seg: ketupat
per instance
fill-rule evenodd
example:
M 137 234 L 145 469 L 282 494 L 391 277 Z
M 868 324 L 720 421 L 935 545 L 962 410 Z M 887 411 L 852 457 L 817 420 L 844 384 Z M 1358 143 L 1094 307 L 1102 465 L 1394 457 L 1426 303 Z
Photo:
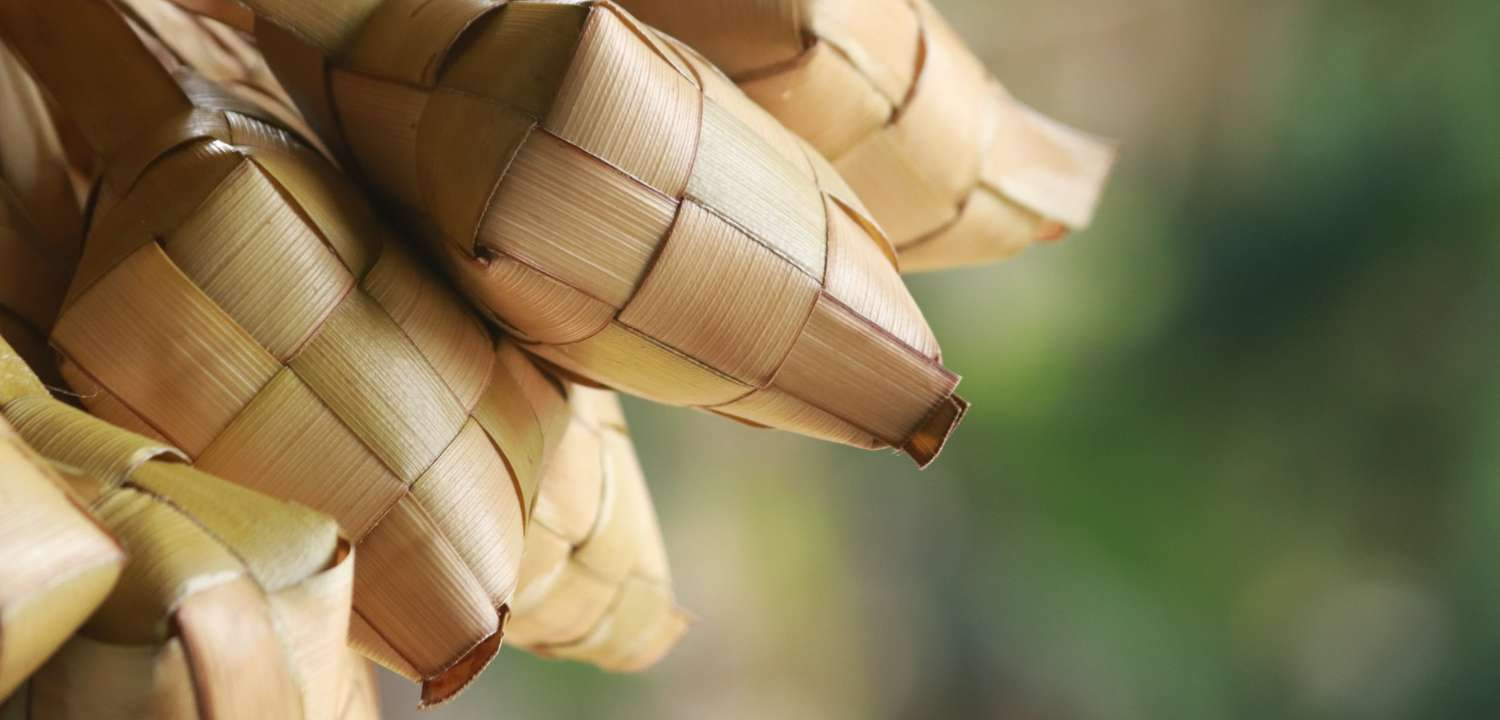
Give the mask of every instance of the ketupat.
M 900 253 L 903 270 L 929 270 L 1003 259 L 1038 240 L 1048 240 L 1089 224 L 1115 153 L 1107 144 L 1049 120 L 1014 99 L 981 65 L 928 0 L 619 0 L 641 19 L 694 46 L 726 71 L 747 94 L 827 156 L 882 223 Z
M 898 447 L 923 466 L 933 460 L 968 406 L 953 394 L 959 378 L 942 366 L 936 341 L 895 271 L 892 251 L 870 214 L 822 158 L 757 107 L 714 68 L 648 29 L 610 2 L 468 2 L 464 0 L 354 0 L 329 5 L 287 0 L 251 0 L 261 46 L 283 83 L 318 130 L 346 147 L 364 173 L 431 243 L 472 299 L 540 355 L 570 373 L 660 402 L 699 407 L 737 419 L 867 448 Z
M 496 651 L 519 564 L 525 524 L 542 461 L 567 421 L 563 392 L 510 342 L 496 343 L 476 316 L 400 247 L 336 170 L 296 139 L 199 80 L 185 79 L 189 94 L 161 68 L 112 9 L 97 0 L 63 0 L 0 6 L 0 27 L 105 162 L 86 252 L 53 336 L 66 375 L 93 411 L 129 428 L 172 440 L 201 468 L 272 495 L 305 503 L 336 517 L 359 548 L 352 640 L 366 655 L 422 683 L 426 704 L 450 698 L 482 669 Z M 89 39 L 90 56 L 49 40 L 74 35 Z
M 0 339 L 0 424 L 8 423 L 57 469 L 65 483 L 130 553 L 117 584 L 80 630 L 30 680 L 25 708 L 30 718 L 100 720 L 147 717 L 202 718 L 366 718 L 369 712 L 367 683 L 345 649 L 352 583 L 352 552 L 331 518 L 254 493 L 187 467 L 175 449 L 111 426 L 53 398 L 10 347 Z M 63 596 L 59 605 L 73 605 L 83 598 Z M 46 552 L 49 545 L 37 542 L 28 552 Z M 36 519 L 34 504 L 19 515 Z
M 513 616 L 508 635 L 515 643 L 546 655 L 590 662 L 613 671 L 638 671 L 655 663 L 672 648 L 691 624 L 688 615 L 675 604 L 665 551 L 646 483 L 633 449 L 617 397 L 613 393 L 577 386 L 570 391 L 571 422 L 542 484 L 527 537 L 519 586 L 512 604 Z
M 616 671 L 642 670 L 670 651 L 687 627 L 687 616 L 674 602 L 660 528 L 616 396 L 608 392 L 574 385 L 569 388 L 570 422 L 538 488 L 533 518 L 526 532 L 526 551 L 506 633 L 507 642 L 548 655 L 595 663 Z M 252 45 L 217 21 L 191 15 L 167 0 L 127 0 L 125 5 L 151 36 L 168 47 L 178 60 L 278 108 L 278 117 L 296 113 L 292 108 L 281 109 L 282 93 Z M 206 7 L 217 20 L 233 5 Z

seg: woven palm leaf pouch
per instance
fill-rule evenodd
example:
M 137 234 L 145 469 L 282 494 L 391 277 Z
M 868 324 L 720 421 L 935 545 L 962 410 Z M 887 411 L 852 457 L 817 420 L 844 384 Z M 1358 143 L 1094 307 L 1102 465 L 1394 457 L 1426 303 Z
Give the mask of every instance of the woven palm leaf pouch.
M 978 60 L 928 0 L 716 0 L 708 3 L 671 0 L 619 0 L 642 19 L 694 46 L 726 71 L 748 95 L 830 159 L 890 234 L 906 271 L 940 269 L 1004 259 L 1038 240 L 1054 240 L 1089 225 L 1115 156 L 1111 145 L 1048 119 L 1013 98 Z
M 544 655 L 588 662 L 613 671 L 638 671 L 653 665 L 672 649 L 691 624 L 690 616 L 675 603 L 663 540 L 645 481 L 616 394 L 574 385 L 571 394 L 572 417 L 557 454 L 544 477 L 527 537 L 519 587 L 512 602 L 513 616 L 508 632 L 510 641 Z

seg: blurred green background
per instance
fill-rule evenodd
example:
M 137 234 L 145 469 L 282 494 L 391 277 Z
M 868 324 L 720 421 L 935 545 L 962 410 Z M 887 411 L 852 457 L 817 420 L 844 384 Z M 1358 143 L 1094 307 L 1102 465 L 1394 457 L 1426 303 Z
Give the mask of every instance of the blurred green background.
M 1179 718 L 1409 718 L 1494 716 L 1500 702 L 1500 274 L 1500 5 L 1490 0 L 1427 3 L 1254 0 L 937 0 L 1017 96 L 1070 123 L 1119 139 L 1124 153 L 1094 228 L 1059 245 L 1030 250 L 1013 263 L 911 281 L 974 408 L 937 466 L 919 475 L 903 457 L 841 449 L 635 401 L 627 407 L 662 518 L 681 601 L 702 618 L 675 653 L 649 674 L 622 677 L 505 651 L 474 689 L 428 718 L 986 718 L 1112 720 Z M 414 717 L 415 689 L 385 681 L 382 698 L 390 718 Z

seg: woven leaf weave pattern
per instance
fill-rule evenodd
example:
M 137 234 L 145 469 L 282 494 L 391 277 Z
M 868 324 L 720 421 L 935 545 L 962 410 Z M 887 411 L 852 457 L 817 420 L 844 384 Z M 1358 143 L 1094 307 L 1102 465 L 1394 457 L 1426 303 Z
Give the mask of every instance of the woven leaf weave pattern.
M 750 96 L 828 157 L 875 213 L 901 254 L 902 270 L 929 270 L 1004 259 L 1038 240 L 1051 240 L 1089 224 L 1114 157 L 1111 146 L 1046 118 L 1015 100 L 977 59 L 928 0 L 728 0 L 685 3 L 674 0 L 620 0 L 643 19 L 695 46 L 727 71 Z
M 922 464 L 930 462 L 967 406 L 952 394 L 959 379 L 940 364 L 936 342 L 893 268 L 894 255 L 875 221 L 829 165 L 693 52 L 645 27 L 612 3 L 481 2 L 393 0 L 374 9 L 350 44 L 328 63 L 298 51 L 291 36 L 267 22 L 260 39 L 273 67 L 316 125 L 338 128 L 361 169 L 434 243 L 469 296 L 539 355 L 570 373 L 660 402 L 700 407 L 745 421 L 869 448 L 900 447 Z

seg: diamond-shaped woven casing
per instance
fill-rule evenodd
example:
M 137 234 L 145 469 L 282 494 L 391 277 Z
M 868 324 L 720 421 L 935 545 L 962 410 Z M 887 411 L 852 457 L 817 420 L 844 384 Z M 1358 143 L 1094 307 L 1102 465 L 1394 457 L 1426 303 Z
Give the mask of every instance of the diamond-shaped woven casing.
M 202 470 L 332 514 L 359 548 L 351 636 L 355 645 L 372 658 L 424 684 L 424 701 L 446 700 L 493 657 L 519 568 L 525 523 L 543 459 L 568 420 L 561 386 L 543 375 L 513 343 L 497 341 L 446 285 L 397 244 L 355 190 L 327 163 L 293 137 L 199 81 L 178 86 L 108 7 L 96 0 L 61 0 L 45 3 L 9 3 L 0 8 L 0 27 L 106 162 L 84 255 L 52 337 L 65 376 L 98 415 L 181 448 Z M 94 57 L 46 41 L 67 33 L 89 38 Z
M 631 443 L 616 394 L 575 385 L 571 393 L 572 419 L 540 487 L 532 521 L 529 525 L 519 587 L 514 598 L 508 639 L 542 654 L 590 662 L 613 671 L 638 671 L 655 663 L 672 648 L 691 624 L 688 615 L 675 604 L 665 549 L 646 483 Z
M 0 426 L 11 426 L 64 477 L 51 476 L 82 501 L 130 553 L 116 584 L 76 636 L 66 642 L 32 677 L 25 707 L 36 717 L 88 720 L 147 717 L 222 718 L 341 718 L 362 669 L 346 654 L 345 643 L 353 578 L 352 552 L 332 519 L 296 505 L 280 502 L 182 465 L 175 449 L 119 429 L 54 399 L 6 343 L 0 340 Z M 86 599 L 107 588 L 114 573 L 89 575 L 91 582 L 43 607 L 22 607 L 21 642 L 54 620 L 53 612 L 71 615 Z M 39 495 L 21 495 L 27 506 L 0 513 L 3 524 L 43 520 Z M 11 560 L 61 549 L 47 537 L 67 528 L 38 526 L 31 529 L 33 544 Z M 71 567 L 90 546 L 82 543 L 51 557 L 61 567 Z M 118 559 L 118 550 L 106 540 L 107 557 Z M 0 476 L 8 487 L 18 479 L 7 472 Z
M 661 535 L 617 399 L 614 394 L 574 385 L 569 391 L 571 419 L 539 487 L 533 517 L 527 528 L 526 551 L 505 640 L 540 653 L 593 662 L 618 670 L 644 669 L 669 651 L 686 627 L 685 614 L 674 605 Z M 226 1 L 195 9 L 212 11 L 214 19 L 189 13 L 168 0 L 125 0 L 133 18 L 140 22 L 149 39 L 166 45 L 177 60 L 278 110 L 277 115 L 296 114 L 265 66 L 257 49 L 222 22 L 233 21 L 237 4 Z
M 827 156 L 882 223 L 900 253 L 902 270 L 928 270 L 1007 258 L 1034 241 L 1060 238 L 1067 229 L 1088 225 L 1115 154 L 1109 145 L 1049 120 L 1012 98 L 979 62 L 928 0 L 619 0 L 642 19 L 694 46 L 726 71 L 747 94 Z
M 339 133 L 364 174 L 426 234 L 472 299 L 548 361 L 579 376 L 660 402 L 704 408 L 738 419 L 867 448 L 900 447 L 923 465 L 933 460 L 967 405 L 952 394 L 959 379 L 940 364 L 937 343 L 895 271 L 892 250 L 867 210 L 823 158 L 778 124 L 708 63 L 606 2 L 397 0 L 313 6 L 282 0 L 250 0 L 265 15 L 256 32 L 272 67 L 320 131 Z

